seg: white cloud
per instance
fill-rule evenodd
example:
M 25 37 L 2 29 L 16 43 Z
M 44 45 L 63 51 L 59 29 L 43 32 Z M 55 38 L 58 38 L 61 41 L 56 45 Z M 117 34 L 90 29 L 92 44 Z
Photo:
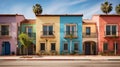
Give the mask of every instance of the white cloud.
M 73 5 L 79 4 L 86 1 L 87 0 L 72 0 L 74 1 L 66 0 L 58 0 L 60 1 L 57 0 L 55 1 L 54 1 L 45 8 L 44 7 L 44 12 L 42 13 L 53 14 L 63 13 L 67 12 L 68 8 Z
M 10 10 L 11 13 L 22 14 L 26 17 L 24 18 L 35 18 L 35 16 L 33 12 L 32 11 L 32 6 L 26 5 L 14 5 Z
M 89 19 L 93 16 L 92 15 L 101 13 L 100 7 L 101 3 L 101 2 L 97 3 L 94 5 L 90 5 L 92 6 L 88 5 L 87 4 L 87 7 L 85 3 L 85 7 L 82 8 L 78 11 L 73 13 L 76 14 L 83 14 L 83 18 L 88 19 Z M 84 6 L 84 5 L 83 4 L 83 6 Z M 89 8 L 89 6 L 90 6 L 90 7 Z

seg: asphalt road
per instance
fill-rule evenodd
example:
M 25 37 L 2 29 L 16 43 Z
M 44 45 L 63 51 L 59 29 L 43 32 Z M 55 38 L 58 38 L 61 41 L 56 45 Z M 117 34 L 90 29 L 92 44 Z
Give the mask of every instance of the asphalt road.
M 65 60 L 59 61 L 53 61 L 55 60 L 49 61 L 51 60 L 47 61 L 43 61 L 33 60 L 34 61 L 22 60 L 23 61 L 19 60 L 0 60 L 0 67 L 120 67 L 120 61 L 100 61 L 102 60 L 98 61 L 100 60 L 88 61 L 73 61 L 75 60 L 71 61 L 72 60 L 68 61 L 70 60 L 66 60 L 64 61 Z

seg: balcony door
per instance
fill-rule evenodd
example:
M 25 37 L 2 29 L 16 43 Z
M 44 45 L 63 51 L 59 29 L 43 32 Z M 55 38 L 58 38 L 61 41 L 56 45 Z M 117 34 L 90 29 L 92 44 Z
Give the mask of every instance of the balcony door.
M 90 35 L 91 33 L 91 28 L 90 27 L 86 27 L 86 35 Z
M 107 36 L 111 36 L 119 34 L 117 33 L 118 29 L 117 25 L 115 25 L 109 24 L 111 25 L 106 25 L 106 33 L 105 31 L 106 35 Z
M 32 29 L 33 31 L 32 26 L 27 26 L 26 28 L 26 32 L 30 38 L 31 36 L 32 38 L 32 31 L 33 33 Z
M 53 26 L 51 25 L 44 25 L 43 28 L 43 35 L 47 35 L 45 36 L 49 35 L 53 35 Z
M 65 31 L 65 35 L 72 35 L 76 36 L 77 35 L 76 31 L 77 33 L 77 29 L 76 24 L 67 24 L 66 27 Z

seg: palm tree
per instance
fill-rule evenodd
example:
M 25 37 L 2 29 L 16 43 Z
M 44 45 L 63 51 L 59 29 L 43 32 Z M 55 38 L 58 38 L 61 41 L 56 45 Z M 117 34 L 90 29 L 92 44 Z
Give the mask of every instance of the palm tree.
M 30 39 L 28 35 L 24 33 L 21 33 L 19 36 L 19 40 L 22 46 L 23 45 L 27 50 L 26 51 L 26 52 L 28 56 L 28 48 L 31 43 L 32 45 L 32 39 Z
M 112 8 L 112 4 L 107 1 L 105 1 L 105 2 L 101 4 L 101 9 L 103 13 L 107 14 L 112 11 L 113 7 Z
M 37 4 L 33 5 L 33 11 L 35 15 L 37 15 L 41 14 L 43 10 L 42 9 L 41 5 L 40 4 Z
M 117 14 L 120 14 L 120 4 L 116 6 L 115 10 Z

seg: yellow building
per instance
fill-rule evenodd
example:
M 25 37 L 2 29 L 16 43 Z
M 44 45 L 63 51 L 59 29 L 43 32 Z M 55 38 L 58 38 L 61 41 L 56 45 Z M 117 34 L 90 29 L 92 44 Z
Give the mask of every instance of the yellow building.
M 83 20 L 82 34 L 83 38 L 82 42 L 83 44 L 83 53 L 87 55 L 96 55 L 97 53 L 97 30 L 96 23 L 94 21 L 90 20 Z
M 60 44 L 59 46 L 60 42 L 60 19 L 58 15 L 37 15 L 36 18 L 36 53 L 45 54 L 59 54 L 59 48 Z

